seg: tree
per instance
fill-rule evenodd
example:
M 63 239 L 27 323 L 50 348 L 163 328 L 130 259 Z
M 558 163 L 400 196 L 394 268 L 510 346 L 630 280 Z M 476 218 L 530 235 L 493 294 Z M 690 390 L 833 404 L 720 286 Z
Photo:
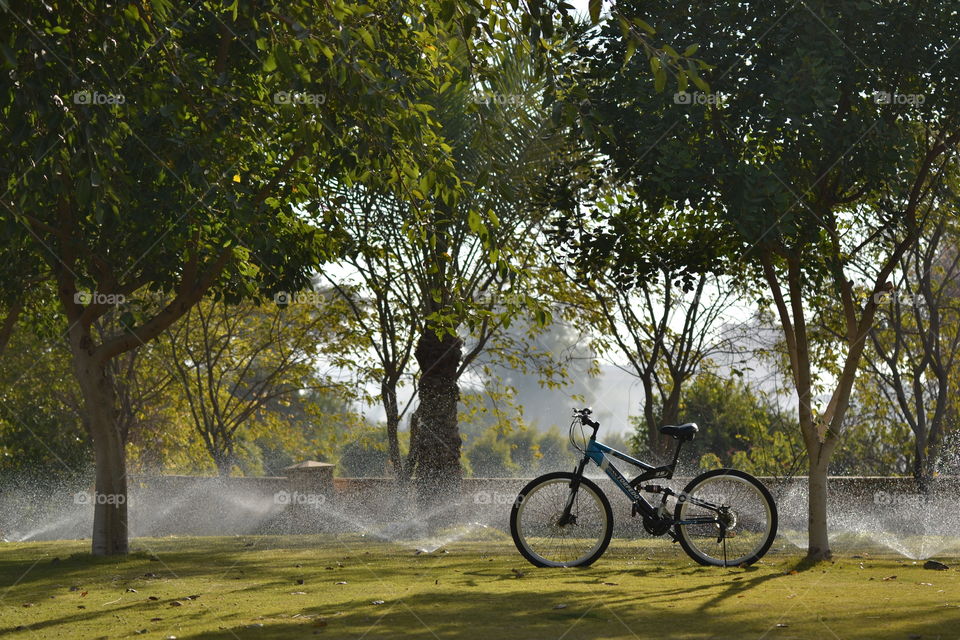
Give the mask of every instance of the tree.
M 196 430 L 201 437 L 220 475 L 229 475 L 237 461 L 237 446 L 244 431 L 265 420 L 272 409 L 295 403 L 307 394 L 331 392 L 338 386 L 319 370 L 324 347 L 335 343 L 338 320 L 343 311 L 334 298 L 312 291 L 299 293 L 284 309 L 273 305 L 256 306 L 251 303 L 229 304 L 208 298 L 195 306 L 162 336 L 162 344 L 182 398 Z M 308 298 L 313 304 L 297 303 L 297 298 Z
M 21 317 L 10 337 L 0 364 L 0 468 L 4 474 L 34 473 L 51 478 L 80 475 L 85 471 L 91 451 L 89 432 L 76 402 L 79 392 L 76 381 L 69 373 L 69 351 L 47 318 L 46 307 L 54 304 L 47 292 L 39 288 L 33 291 L 33 305 Z
M 382 429 L 371 426 L 354 430 L 349 439 L 339 447 L 338 470 L 338 475 L 345 477 L 380 477 L 384 475 L 390 460 L 386 440 L 386 432 Z
M 726 376 L 710 368 L 705 368 L 684 387 L 678 409 L 677 422 L 695 422 L 700 428 L 697 438 L 684 447 L 685 454 L 704 465 L 704 457 L 717 462 L 719 466 L 734 466 L 762 475 L 782 476 L 792 472 L 802 450 L 802 446 L 795 434 L 796 426 L 789 423 L 767 397 L 736 376 Z M 634 450 L 641 450 L 646 440 L 646 425 L 640 422 L 630 440 Z
M 928 488 L 933 477 L 946 431 L 956 423 L 958 406 L 955 398 L 960 356 L 960 307 L 956 301 L 960 289 L 960 239 L 952 208 L 937 211 L 924 229 L 919 242 L 905 252 L 892 279 L 893 291 L 879 295 L 881 306 L 878 323 L 869 331 L 870 347 L 865 356 L 868 370 L 876 378 L 884 400 L 897 409 L 896 415 L 908 425 L 914 439 L 912 473 L 923 489 Z
M 858 377 L 854 386 L 841 440 L 837 447 L 831 469 L 832 473 L 839 475 L 903 476 L 912 473 L 911 454 L 913 447 L 912 431 L 899 415 L 895 404 L 890 403 L 881 387 L 882 383 L 876 377 L 867 373 Z
M 43 262 L 55 284 L 94 446 L 97 492 L 125 498 L 96 502 L 92 546 L 94 555 L 127 552 L 126 463 L 110 370 L 112 359 L 156 338 L 211 290 L 233 301 L 278 289 L 299 290 L 307 281 L 307 268 L 325 262 L 336 249 L 329 230 L 336 220 L 317 208 L 316 175 L 355 176 L 396 164 L 428 167 L 441 174 L 425 114 L 413 106 L 422 82 L 435 82 L 439 73 L 421 53 L 437 34 L 420 5 L 390 3 L 318 5 L 307 0 L 226 7 L 207 0 L 182 13 L 167 3 L 129 4 L 122 12 L 90 2 L 4 3 L 2 9 L 7 35 L 3 49 L 4 74 L 11 79 L 0 92 L 2 163 L 4 261 L 26 250 L 30 264 Z M 100 339 L 91 328 L 120 301 L 123 330 Z M 166 305 L 157 313 L 140 313 L 135 297 L 145 291 L 170 294 Z M 17 276 L 3 282 L 4 299 L 21 284 Z
M 955 168 L 951 158 L 960 137 L 958 105 L 945 97 L 957 80 L 956 51 L 926 45 L 958 35 L 951 4 L 874 5 L 852 2 L 811 2 L 795 12 L 789 3 L 770 2 L 763 11 L 733 3 L 673 2 L 649 11 L 663 34 L 673 42 L 708 42 L 700 53 L 715 66 L 697 85 L 702 94 L 679 93 L 668 101 L 634 79 L 635 68 L 610 64 L 617 58 L 619 35 L 606 32 L 588 53 L 594 79 L 591 103 L 604 122 L 626 123 L 615 138 L 599 144 L 638 195 L 637 215 L 659 216 L 681 224 L 671 237 L 689 248 L 681 261 L 689 268 L 716 267 L 727 255 L 740 272 L 757 277 L 766 287 L 785 336 L 799 407 L 799 423 L 809 460 L 809 559 L 830 557 L 826 518 L 827 476 L 867 337 L 879 307 L 872 294 L 884 292 L 900 259 L 916 240 L 930 207 L 943 199 L 945 179 Z M 812 311 L 834 303 L 840 307 L 844 325 L 842 351 L 835 352 L 836 384 L 825 407 L 815 407 L 812 392 L 817 372 L 813 367 L 808 322 Z M 665 252 L 653 235 L 623 251 L 626 263 L 645 268 Z M 627 216 L 596 235 L 592 246 L 602 252 Z M 682 235 L 689 226 L 717 239 L 708 246 Z M 619 12 L 637 11 L 634 3 L 618 3 Z M 643 239 L 650 222 L 627 239 Z M 870 293 L 861 307 L 858 289 Z
M 656 457 L 667 460 L 672 454 L 674 442 L 659 432 L 659 427 L 666 424 L 679 424 L 681 399 L 685 383 L 698 373 L 711 356 L 730 351 L 732 337 L 728 327 L 723 327 L 724 313 L 739 300 L 733 282 L 706 274 L 699 274 L 688 292 L 677 280 L 679 275 L 664 267 L 660 272 L 637 283 L 635 287 L 622 287 L 616 281 L 615 274 L 602 270 L 584 278 L 572 274 L 572 282 L 580 285 L 591 298 L 596 308 L 593 319 L 601 335 L 623 355 L 629 364 L 629 372 L 641 381 L 644 395 L 642 408 L 646 431 L 644 451 Z
M 518 424 L 508 432 L 504 432 L 496 425 L 489 427 L 466 445 L 466 454 L 473 477 L 533 477 L 539 474 L 557 470 L 577 464 L 574 453 L 565 434 L 561 435 L 556 426 L 542 433 L 526 425 Z M 614 437 L 604 437 L 603 441 L 616 449 L 626 444 Z
M 535 277 L 536 250 L 527 240 L 535 236 L 544 216 L 537 204 L 536 181 L 552 160 L 552 153 L 562 141 L 550 137 L 542 106 L 542 82 L 536 78 L 520 44 L 509 51 L 495 52 L 495 66 L 479 79 L 473 76 L 420 97 L 440 126 L 460 183 L 456 192 L 426 176 L 406 186 L 412 197 L 405 201 L 397 198 L 386 184 L 379 191 L 360 185 L 344 190 L 345 226 L 351 235 L 345 255 L 355 283 L 330 281 L 349 303 L 355 320 L 365 329 L 370 350 L 375 354 L 375 365 L 364 368 L 378 377 L 386 415 L 392 465 L 402 484 L 414 476 L 421 502 L 429 504 L 445 495 L 458 495 L 461 441 L 458 429 L 459 379 L 496 336 L 514 317 L 544 305 L 524 291 L 527 282 Z M 407 460 L 401 459 L 397 436 L 402 411 L 397 404 L 397 386 L 416 359 L 415 389 L 419 402 L 411 420 L 411 444 Z M 548 319 L 545 311 L 539 311 L 541 322 Z

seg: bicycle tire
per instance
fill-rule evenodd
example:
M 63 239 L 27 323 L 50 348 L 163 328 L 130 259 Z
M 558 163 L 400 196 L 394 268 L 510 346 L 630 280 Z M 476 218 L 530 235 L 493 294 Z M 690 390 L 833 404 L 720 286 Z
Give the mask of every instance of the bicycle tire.
M 593 506 L 602 517 L 596 543 L 586 549 L 584 553 L 569 560 L 552 559 L 543 555 L 544 544 L 537 544 L 539 554 L 534 547 L 534 523 L 526 516 L 536 504 L 538 493 L 542 492 L 552 485 L 567 487 L 567 492 L 555 492 L 557 497 L 569 496 L 569 483 L 577 476 L 571 472 L 553 472 L 541 476 L 528 483 L 520 492 L 511 509 L 510 526 L 512 537 L 519 552 L 532 564 L 539 567 L 564 567 L 589 566 L 603 555 L 612 537 L 613 523 L 612 509 L 607 498 L 599 487 L 591 480 L 581 477 L 577 498 L 585 491 L 596 502 Z M 557 518 L 565 503 L 554 499 L 551 504 L 546 504 L 546 522 Z M 555 524 L 538 523 L 548 532 L 558 534 L 561 539 L 568 539 L 564 531 L 583 531 L 560 527 Z M 590 507 L 589 503 L 582 505 L 578 502 L 575 506 L 579 513 L 573 514 L 583 516 L 582 507 Z M 595 536 L 591 535 L 584 540 L 590 540 Z
M 769 491 L 758 479 L 742 471 L 731 469 L 716 469 L 697 476 L 687 484 L 675 508 L 674 517 L 677 522 L 675 529 L 682 548 L 695 561 L 704 566 L 746 566 L 752 564 L 764 556 L 771 546 L 777 533 L 778 517 L 775 501 Z M 734 534 L 719 540 L 714 544 L 708 541 L 721 529 L 718 525 L 697 524 L 683 525 L 678 522 L 690 517 L 693 509 L 699 508 L 706 514 L 706 509 L 698 507 L 685 498 L 695 496 L 707 486 L 719 484 L 718 480 L 730 479 L 741 486 L 753 490 L 753 496 L 757 501 L 757 505 L 746 505 L 745 501 L 741 501 L 743 511 L 738 513 L 736 505 L 730 503 L 736 524 L 731 530 Z M 736 534 L 749 541 L 743 547 L 747 550 L 732 557 L 727 556 L 727 540 L 733 540 Z M 764 517 L 766 521 L 758 533 L 748 532 L 744 524 L 753 524 L 751 520 L 759 520 Z M 746 506 L 754 507 L 748 514 Z M 734 532 L 738 524 L 742 529 Z M 755 541 L 749 542 L 751 534 Z

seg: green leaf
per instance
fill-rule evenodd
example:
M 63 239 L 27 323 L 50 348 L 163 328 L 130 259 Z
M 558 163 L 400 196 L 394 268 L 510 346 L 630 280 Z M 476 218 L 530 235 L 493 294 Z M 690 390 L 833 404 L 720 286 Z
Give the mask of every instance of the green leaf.
M 698 43 L 689 46 L 684 50 L 683 55 L 685 57 L 689 57 L 696 53 L 699 47 Z
M 481 229 L 483 229 L 483 224 L 481 219 L 479 215 L 475 210 L 471 209 L 468 214 L 468 224 L 470 229 L 473 233 L 477 234 L 481 233 Z
M 602 0 L 589 0 L 589 12 L 591 21 L 594 25 L 599 22 L 600 14 L 602 6 Z
M 632 21 L 634 25 L 638 26 L 650 35 L 655 35 L 656 31 L 651 25 L 641 19 L 637 18 L 633 18 Z
M 688 66 L 688 72 L 695 86 L 696 86 L 702 91 L 706 93 L 710 92 L 710 85 L 700 77 L 697 71 L 697 67 L 692 61 L 688 61 L 687 68 Z
M 374 48 L 374 41 L 372 35 L 365 29 L 357 29 L 357 32 L 365 44 L 370 48 Z
M 465 37 L 469 39 L 471 35 L 473 29 L 477 23 L 477 19 L 475 15 L 468 13 L 463 19 L 463 32 Z
M 272 51 L 266 59 L 263 64 L 263 70 L 267 72 L 273 72 L 277 67 L 276 59 Z

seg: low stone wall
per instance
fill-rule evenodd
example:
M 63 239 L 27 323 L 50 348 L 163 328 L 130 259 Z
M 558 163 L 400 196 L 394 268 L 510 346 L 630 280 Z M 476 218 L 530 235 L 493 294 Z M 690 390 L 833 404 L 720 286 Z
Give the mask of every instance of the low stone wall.
M 388 538 L 415 537 L 423 525 L 423 518 L 415 514 L 413 497 L 401 495 L 393 478 L 333 478 L 333 466 L 311 462 L 288 468 L 284 477 L 129 476 L 129 511 L 132 536 L 267 534 L 331 532 L 356 532 Z M 830 528 L 839 531 L 895 531 L 907 534 L 939 532 L 953 536 L 960 535 L 960 517 L 951 506 L 960 491 L 960 477 L 939 478 L 930 494 L 922 494 L 911 478 L 869 477 L 831 477 L 830 482 Z M 10 493 L 0 496 L 0 534 L 15 539 L 86 538 L 91 534 L 93 486 L 79 492 L 58 494 L 41 498 Z M 443 507 L 460 521 L 507 530 L 510 508 L 522 487 L 530 480 L 525 478 L 464 478 L 460 500 Z M 800 540 L 806 528 L 806 477 L 795 477 L 788 480 L 763 479 L 778 503 L 781 534 Z M 606 476 L 594 479 L 609 498 L 614 511 L 615 536 L 643 536 L 642 523 L 631 515 L 629 502 Z M 680 492 L 690 479 L 677 477 L 667 484 Z
M 136 535 L 216 535 L 270 532 L 277 533 L 294 532 L 311 528 L 314 512 L 321 507 L 331 507 L 333 500 L 333 464 L 308 461 L 286 468 L 287 476 L 271 477 L 208 477 L 169 475 L 155 476 L 129 476 L 130 510 L 130 526 Z
M 859 526 L 889 526 L 901 530 L 914 528 L 929 531 L 930 503 L 960 495 L 960 477 L 938 478 L 930 494 L 922 494 L 913 478 L 895 477 L 865 477 L 835 476 L 828 479 L 831 521 L 847 526 L 855 519 Z M 509 522 L 509 511 L 518 493 L 531 480 L 527 478 L 466 478 L 462 484 L 462 498 L 459 510 L 461 519 L 468 522 L 473 521 L 507 530 Z M 396 517 L 404 500 L 398 493 L 395 481 L 390 478 L 334 478 L 334 503 L 360 521 L 371 522 Z M 772 493 L 778 506 L 781 529 L 806 530 L 807 476 L 795 476 L 789 479 L 759 478 Z M 614 513 L 615 535 L 629 536 L 642 534 L 642 523 L 631 515 L 631 505 L 624 495 L 606 476 L 592 478 L 609 498 Z M 692 478 L 674 478 L 666 484 L 677 491 L 682 490 Z

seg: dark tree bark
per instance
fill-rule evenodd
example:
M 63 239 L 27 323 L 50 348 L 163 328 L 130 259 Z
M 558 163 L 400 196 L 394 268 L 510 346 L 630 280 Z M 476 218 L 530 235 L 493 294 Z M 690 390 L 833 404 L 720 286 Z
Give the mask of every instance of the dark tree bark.
M 418 388 L 419 404 L 411 426 L 411 457 L 418 503 L 423 514 L 434 524 L 450 520 L 460 497 L 462 471 L 460 460 L 461 441 L 457 421 L 459 398 L 458 371 L 462 353 L 462 341 L 457 336 L 446 333 L 441 336 L 428 328 L 418 340 L 415 353 L 421 372 Z

